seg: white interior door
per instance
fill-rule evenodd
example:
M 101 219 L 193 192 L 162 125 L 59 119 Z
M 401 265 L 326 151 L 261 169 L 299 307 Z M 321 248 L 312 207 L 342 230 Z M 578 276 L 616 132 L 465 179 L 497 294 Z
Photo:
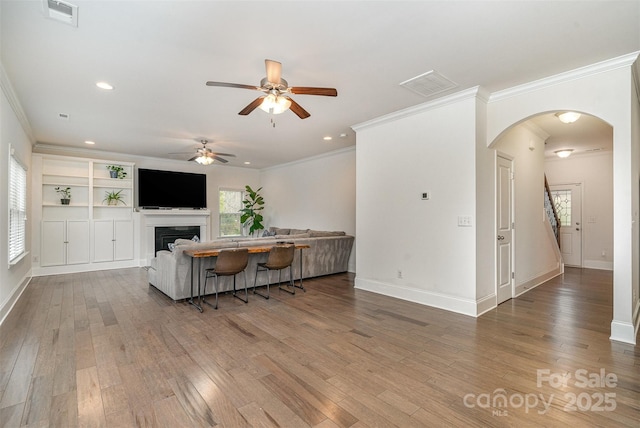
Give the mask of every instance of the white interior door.
M 557 212 L 560 219 L 560 246 L 564 264 L 569 266 L 582 267 L 582 232 L 581 201 L 582 191 L 581 184 L 577 184 L 557 185 L 550 185 L 551 197 Z
M 497 208 L 497 254 L 496 287 L 497 303 L 499 304 L 513 297 L 513 284 L 514 280 L 513 259 L 513 188 L 513 166 L 511 160 L 500 156 L 497 157 L 497 178 L 496 182 Z

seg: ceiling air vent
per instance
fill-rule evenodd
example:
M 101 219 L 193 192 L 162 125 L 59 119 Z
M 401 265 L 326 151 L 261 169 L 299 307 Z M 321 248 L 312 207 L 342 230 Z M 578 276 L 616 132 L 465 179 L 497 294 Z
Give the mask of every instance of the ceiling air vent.
M 400 85 L 416 93 L 425 97 L 429 97 L 456 88 L 458 85 L 435 71 L 432 70 L 400 83 Z
M 72 4 L 61 0 L 42 0 L 44 13 L 46 17 L 77 27 L 78 6 Z

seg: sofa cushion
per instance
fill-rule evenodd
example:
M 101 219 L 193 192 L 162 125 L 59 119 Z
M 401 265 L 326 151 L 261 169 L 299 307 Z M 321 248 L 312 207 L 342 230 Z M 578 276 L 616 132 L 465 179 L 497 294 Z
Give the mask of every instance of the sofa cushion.
M 309 232 L 309 229 L 290 229 L 289 234 L 290 235 L 295 235 L 304 234 Z
M 309 238 L 309 234 L 307 233 L 299 233 L 301 234 L 289 235 L 276 235 L 274 238 L 277 240 L 284 240 L 282 239 L 289 241 L 289 240 L 300 239 Z
M 276 235 L 286 235 L 290 234 L 290 229 L 287 229 L 275 227 L 270 227 L 269 230 L 270 232 L 274 233 L 274 237 Z
M 347 234 L 343 231 L 325 231 L 309 230 L 309 233 L 310 237 L 318 237 L 337 236 L 344 236 Z

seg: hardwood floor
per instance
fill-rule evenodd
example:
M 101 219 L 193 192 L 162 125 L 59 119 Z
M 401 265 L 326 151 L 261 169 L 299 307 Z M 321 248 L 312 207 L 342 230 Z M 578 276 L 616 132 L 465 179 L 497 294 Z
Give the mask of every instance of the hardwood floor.
M 342 274 L 305 281 L 307 292 L 292 296 L 273 288 L 270 301 L 250 295 L 249 305 L 224 294 L 218 311 L 206 306 L 204 314 L 183 302 L 174 303 L 147 284 L 143 268 L 34 278 L 0 329 L 0 423 L 2 427 L 145 426 L 171 427 L 242 426 L 272 427 L 505 426 L 638 426 L 640 417 L 640 349 L 608 340 L 612 311 L 612 272 L 568 268 L 565 274 L 477 319 L 353 289 L 353 275 Z

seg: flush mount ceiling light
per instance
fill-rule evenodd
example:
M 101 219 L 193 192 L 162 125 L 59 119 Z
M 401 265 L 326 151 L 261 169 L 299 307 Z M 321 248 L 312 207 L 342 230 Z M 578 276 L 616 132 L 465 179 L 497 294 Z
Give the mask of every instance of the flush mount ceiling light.
M 85 144 L 90 145 L 95 145 L 95 142 L 93 141 L 87 140 L 86 139 Z
M 110 84 L 106 82 L 102 81 L 101 82 L 97 82 L 96 85 L 99 88 L 105 90 L 112 90 L 115 88 Z
M 572 154 L 573 150 L 574 149 L 565 149 L 561 150 L 558 150 L 554 152 L 558 157 L 562 158 L 566 158 L 570 156 Z
M 555 114 L 556 118 L 557 116 L 561 122 L 568 124 L 573 123 L 578 120 L 581 116 L 581 114 L 576 112 L 566 111 L 568 112 L 559 112 Z

